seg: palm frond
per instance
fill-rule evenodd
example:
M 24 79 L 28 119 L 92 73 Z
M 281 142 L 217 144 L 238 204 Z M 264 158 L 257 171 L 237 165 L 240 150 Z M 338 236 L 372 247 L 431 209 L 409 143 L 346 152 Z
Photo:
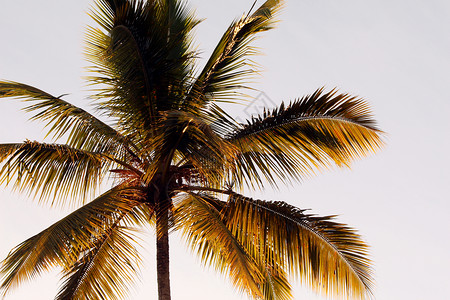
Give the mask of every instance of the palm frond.
M 142 205 L 138 200 L 140 196 L 138 191 L 132 188 L 116 188 L 110 190 L 79 209 L 75 211 L 43 231 L 23 242 L 12 250 L 1 265 L 0 273 L 2 277 L 2 283 L 0 287 L 5 294 L 25 281 L 31 279 L 56 266 L 67 268 L 73 265 L 87 250 L 92 248 L 99 239 L 104 236 L 105 231 L 125 215 L 132 213 L 137 219 L 137 212 L 136 207 Z
M 291 285 L 288 280 L 288 274 L 282 269 L 278 267 L 277 269 L 272 268 L 268 263 L 264 265 L 259 265 L 261 272 L 264 276 L 264 281 L 260 289 L 261 289 L 263 296 L 263 300 L 289 300 L 293 299 L 292 290 Z
M 238 248 L 249 261 L 250 266 L 255 269 L 260 277 L 253 277 L 255 281 L 259 279 L 257 283 L 258 293 L 253 292 L 247 288 L 235 284 L 238 290 L 245 291 L 251 296 L 257 299 L 263 298 L 269 300 L 273 299 L 284 300 L 292 299 L 291 285 L 289 283 L 287 273 L 280 267 L 274 268 L 272 264 L 267 262 L 262 259 L 260 254 L 246 248 L 244 244 L 240 243 L 238 237 L 233 235 L 227 223 L 224 219 L 222 212 L 226 210 L 227 203 L 206 194 L 197 194 L 193 193 L 190 197 L 200 198 L 203 204 L 195 209 L 195 214 L 199 208 L 202 212 L 206 207 L 207 216 L 213 213 L 214 222 L 220 222 L 219 230 L 232 235 L 227 237 L 237 244 Z M 217 242 L 219 232 L 214 227 L 210 228 L 202 222 L 210 222 L 211 216 L 204 220 L 205 212 L 201 213 L 202 218 L 196 219 L 196 215 L 189 216 L 193 220 L 186 221 L 186 214 L 191 214 L 192 203 L 186 203 L 186 198 L 183 196 L 178 196 L 175 212 L 175 223 L 176 229 L 181 229 L 187 240 L 190 247 L 200 255 L 204 263 L 214 266 L 222 273 L 232 272 L 233 268 L 228 257 L 229 248 L 222 248 L 224 242 Z M 202 225 L 197 226 L 197 223 L 202 223 Z M 212 231 L 207 233 L 204 231 Z
M 58 199 L 68 199 L 86 201 L 88 195 L 93 194 L 110 167 L 118 165 L 119 160 L 98 153 L 79 150 L 70 147 L 66 145 L 49 144 L 27 141 L 23 143 L 11 144 L 0 144 L 0 162 L 4 161 L 0 173 L 0 183 L 14 183 L 14 187 L 22 191 L 26 191 L 30 194 L 39 197 L 40 201 L 47 201 L 51 199 L 51 204 L 57 204 Z
M 247 14 L 232 23 L 222 37 L 191 89 L 188 99 L 187 107 L 194 106 L 202 107 L 211 100 L 228 101 L 235 98 L 237 89 L 243 88 L 245 82 L 252 75 L 256 73 L 257 65 L 247 58 L 258 53 L 254 47 L 250 46 L 251 42 L 255 39 L 255 35 L 259 33 L 273 28 L 274 20 L 274 15 L 282 8 L 283 1 L 275 0 L 268 0 L 252 14 Z
M 115 153 L 116 156 L 137 150 L 135 146 L 127 139 L 118 132 L 86 111 L 67 102 L 61 99 L 29 85 L 8 81 L 0 81 L 0 98 L 7 97 L 18 98 L 25 102 L 33 102 L 34 104 L 25 107 L 25 111 L 37 113 L 30 119 L 44 121 L 49 129 L 47 135 L 53 135 L 55 139 L 59 139 L 64 136 L 68 136 L 67 144 L 75 148 L 96 152 Z
M 129 291 L 129 286 L 137 276 L 138 270 L 141 260 L 135 245 L 135 239 L 128 227 L 119 226 L 117 221 L 113 226 L 104 231 L 102 235 L 97 237 L 90 249 L 85 250 L 80 259 L 64 272 L 65 280 L 55 300 L 75 299 L 85 300 L 96 299 L 126 299 L 126 296 Z
M 176 107 L 183 97 L 186 82 L 191 76 L 190 64 L 193 54 L 190 48 L 191 39 L 190 32 L 197 23 L 188 7 L 179 1 L 126 1 L 98 0 L 97 9 L 90 14 L 102 29 L 89 28 L 87 39 L 88 44 L 86 51 L 88 60 L 94 65 L 91 69 L 93 75 L 89 79 L 94 83 L 100 84 L 95 99 L 103 99 L 97 103 L 97 108 L 116 119 L 120 127 L 131 134 L 140 134 L 146 131 L 150 134 L 158 119 L 158 112 L 167 110 Z
M 182 233 L 192 251 L 197 253 L 205 265 L 210 265 L 218 272 L 228 276 L 237 290 L 241 292 L 245 292 L 255 298 L 264 296 L 260 290 L 263 279 L 263 275 L 252 258 L 233 235 L 222 220 L 221 214 L 208 198 L 192 193 L 179 195 L 176 200 L 176 207 L 174 212 L 175 228 L 182 231 Z
M 230 157 L 235 157 L 236 149 L 232 144 L 226 141 L 213 130 L 212 127 L 201 118 L 193 114 L 179 111 L 170 111 L 166 113 L 166 119 L 164 123 L 164 144 L 159 152 L 163 153 L 167 153 L 171 151 L 176 151 L 181 160 L 185 160 L 187 164 L 192 165 L 193 167 L 210 186 L 221 186 L 224 182 L 224 170 L 226 170 L 228 161 L 231 161 Z
M 332 216 L 322 217 L 306 214 L 301 210 L 284 202 L 272 202 L 250 199 L 232 192 L 226 207 L 222 212 L 225 222 L 232 233 L 245 248 L 256 258 L 263 260 L 274 270 L 287 270 L 298 277 L 305 283 L 314 289 L 327 295 L 343 295 L 349 298 L 365 299 L 371 296 L 372 279 L 371 274 L 371 262 L 368 256 L 368 247 L 354 230 L 345 225 L 334 221 Z
M 15 152 L 23 146 L 23 143 L 4 143 L 0 144 L 0 163 L 1 163 L 9 157 Z
M 283 103 L 272 111 L 265 111 L 260 115 L 251 119 L 239 129 L 228 135 L 227 139 L 239 149 L 240 153 L 236 160 L 236 168 L 232 171 L 234 178 L 238 183 L 254 181 L 259 184 L 265 179 L 275 186 L 277 177 L 284 182 L 289 182 L 293 179 L 297 180 L 309 175 L 317 169 L 325 168 L 336 164 L 340 166 L 348 166 L 352 160 L 362 157 L 379 149 L 383 144 L 380 131 L 376 127 L 375 122 L 365 101 L 347 94 L 339 94 L 334 90 L 323 94 L 323 89 L 319 89 L 315 93 L 293 102 L 286 106 Z

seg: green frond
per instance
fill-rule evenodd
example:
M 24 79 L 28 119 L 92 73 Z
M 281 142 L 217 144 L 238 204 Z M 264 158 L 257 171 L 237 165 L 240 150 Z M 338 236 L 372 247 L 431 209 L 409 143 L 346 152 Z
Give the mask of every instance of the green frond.
M 86 52 L 88 60 L 94 65 L 91 69 L 93 76 L 89 78 L 92 83 L 100 84 L 95 97 L 98 101 L 97 108 L 114 118 L 121 128 L 133 135 L 137 129 L 150 135 L 161 111 L 176 108 L 184 96 L 185 86 L 191 75 L 193 53 L 190 49 L 191 39 L 191 32 L 198 22 L 194 17 L 192 11 L 181 1 L 119 1 L 99 0 L 95 11 L 90 14 L 102 28 L 98 29 L 90 28 L 87 35 L 87 47 Z
M 235 101 L 236 94 L 236 90 L 245 87 L 245 81 L 249 79 L 252 75 L 256 74 L 257 65 L 250 60 L 249 57 L 258 53 L 256 49 L 250 45 L 255 38 L 256 34 L 273 28 L 274 21 L 274 17 L 282 7 L 283 1 L 275 0 L 268 0 L 252 14 L 243 15 L 240 19 L 233 22 L 224 34 L 194 84 L 189 94 L 187 106 L 198 106 L 202 107 L 207 103 L 213 99 L 216 101 Z
M 85 203 L 88 196 L 94 193 L 104 177 L 109 168 L 116 165 L 119 161 L 98 153 L 91 152 L 74 149 L 66 145 L 49 144 L 27 141 L 23 143 L 13 144 L 4 144 L 0 145 L 0 162 L 4 162 L 0 172 L 0 183 L 8 183 L 13 182 L 15 188 L 21 191 L 25 191 L 43 201 L 51 200 L 51 205 L 58 204 L 68 204 L 67 199 L 80 200 Z M 64 199 L 65 203 L 58 203 L 58 199 Z
M 80 208 L 38 234 L 25 241 L 13 249 L 2 263 L 0 271 L 2 282 L 0 288 L 5 294 L 25 281 L 29 280 L 56 266 L 69 267 L 79 260 L 79 256 L 84 254 L 87 250 L 92 248 L 100 238 L 104 236 L 106 230 L 115 224 L 125 215 L 129 214 L 137 216 L 137 207 L 143 204 L 137 201 L 140 196 L 138 191 L 132 188 L 115 188 L 103 194 L 91 202 Z
M 213 266 L 220 272 L 225 274 L 233 272 L 233 265 L 229 263 L 234 257 L 227 257 L 231 251 L 237 251 L 234 249 L 230 250 L 228 245 L 224 247 L 224 243 L 228 244 L 231 242 L 236 243 L 238 249 L 256 274 L 251 276 L 257 285 L 258 292 L 256 293 L 243 286 L 239 286 L 233 276 L 230 276 L 233 281 L 236 288 L 241 291 L 246 291 L 249 295 L 255 299 L 264 299 L 269 300 L 273 299 L 284 300 L 292 299 L 291 286 L 289 282 L 287 273 L 280 267 L 274 268 L 272 264 L 267 262 L 260 257 L 260 253 L 252 251 L 239 241 L 238 237 L 234 235 L 222 214 L 227 208 L 227 203 L 205 194 L 191 194 L 190 196 L 180 195 L 176 198 L 175 221 L 176 229 L 180 229 L 185 237 L 190 247 L 201 257 L 204 264 Z M 190 201 L 189 197 L 200 198 L 197 200 L 200 207 Z M 210 227 L 210 222 L 218 223 Z M 220 234 L 223 230 L 224 237 Z M 200 216 L 197 220 L 197 217 L 200 212 Z
M 256 74 L 257 65 L 247 58 L 258 53 L 254 47 L 250 46 L 251 42 L 255 39 L 255 35 L 261 32 L 272 28 L 274 21 L 273 17 L 279 11 L 282 6 L 283 1 L 273 0 L 268 0 L 258 9 L 252 14 L 244 15 L 238 20 L 234 21 L 223 35 L 208 61 L 195 82 L 190 92 L 188 106 L 195 104 L 201 107 L 213 99 L 216 101 L 235 101 L 236 94 L 236 90 L 245 87 L 245 81 L 249 79 L 252 75 Z
M 236 153 L 235 147 L 230 143 L 226 141 L 214 131 L 212 126 L 204 120 L 203 116 L 177 110 L 163 112 L 157 131 L 157 135 L 152 138 L 142 150 L 141 153 L 147 153 L 150 162 L 145 170 L 145 174 L 143 178 L 144 182 L 150 182 L 156 172 L 163 172 L 162 169 L 169 170 L 169 163 L 172 164 L 172 171 L 176 169 L 176 166 L 181 166 L 185 172 L 192 171 L 191 178 L 210 185 L 219 187 L 224 183 L 225 175 L 225 170 L 229 167 L 230 157 L 235 157 Z M 161 168 L 161 164 L 165 164 L 166 168 Z
M 191 249 L 198 254 L 204 264 L 212 266 L 218 272 L 228 276 L 237 290 L 241 292 L 245 292 L 254 298 L 263 297 L 260 288 L 263 279 L 263 275 L 253 260 L 223 222 L 221 214 L 208 198 L 192 193 L 179 195 L 175 200 L 176 206 L 174 213 L 174 218 L 175 228 L 182 231 L 183 236 Z
M 236 160 L 236 167 L 232 172 L 233 178 L 239 183 L 254 183 L 261 184 L 263 178 L 275 186 L 278 178 L 285 182 L 289 182 L 293 179 L 297 180 L 309 175 L 318 169 L 326 168 L 335 164 L 339 166 L 349 166 L 351 161 L 365 156 L 378 150 L 383 144 L 381 133 L 376 127 L 375 122 L 365 101 L 347 94 L 339 94 L 334 90 L 324 94 L 322 89 L 318 89 L 315 93 L 293 102 L 286 106 L 282 103 L 279 107 L 271 111 L 265 111 L 260 115 L 251 119 L 239 129 L 228 135 L 226 139 L 238 148 L 240 153 Z
M 227 226 L 240 243 L 256 258 L 263 260 L 274 270 L 287 270 L 299 278 L 313 289 L 326 295 L 341 295 L 350 298 L 366 299 L 365 297 L 371 296 L 371 288 L 373 280 L 371 276 L 371 262 L 368 256 L 368 247 L 354 230 L 345 225 L 333 221 L 333 216 L 322 217 L 306 214 L 301 210 L 283 202 L 268 202 L 244 197 L 234 193 L 229 198 L 226 208 L 222 212 Z
M 48 130 L 47 135 L 53 135 L 56 140 L 61 138 L 67 136 L 67 144 L 72 147 L 88 151 L 99 152 L 114 153 L 116 156 L 137 150 L 135 146 L 118 132 L 89 113 L 61 99 L 61 97 L 56 97 L 34 87 L 19 83 L 8 81 L 0 81 L 0 98 L 18 98 L 27 103 L 30 102 L 35 103 L 23 108 L 28 112 L 32 112 L 36 114 L 30 119 L 44 121 Z
M 230 143 L 226 141 L 214 131 L 212 127 L 203 119 L 193 114 L 180 111 L 170 111 L 166 113 L 166 119 L 164 123 L 164 144 L 161 153 L 168 153 L 172 150 L 177 152 L 179 157 L 186 162 L 187 165 L 192 165 L 194 170 L 200 174 L 203 179 L 211 186 L 219 186 L 224 184 L 224 170 L 230 166 L 227 166 L 230 157 L 235 157 L 236 153 L 235 147 Z
M 60 291 L 56 297 L 55 300 L 77 299 L 81 300 L 100 299 L 127 299 L 127 294 L 129 291 L 129 285 L 136 279 L 141 261 L 140 256 L 135 245 L 135 238 L 128 227 L 119 226 L 117 221 L 117 224 L 105 230 L 103 234 L 96 238 L 91 248 L 86 250 L 81 256 L 69 269 L 64 272 L 64 281 Z

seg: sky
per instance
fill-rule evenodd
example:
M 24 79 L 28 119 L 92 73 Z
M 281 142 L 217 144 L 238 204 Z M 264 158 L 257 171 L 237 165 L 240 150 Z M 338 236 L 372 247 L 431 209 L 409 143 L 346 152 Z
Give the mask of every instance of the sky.
M 243 118 L 259 107 L 261 101 L 273 106 L 305 95 L 323 86 L 363 97 L 369 102 L 380 127 L 386 134 L 386 146 L 378 153 L 353 164 L 351 170 L 334 168 L 301 183 L 275 190 L 249 191 L 247 195 L 260 199 L 285 201 L 320 215 L 338 214 L 338 221 L 346 223 L 357 229 L 371 247 L 371 257 L 374 262 L 376 286 L 374 294 L 377 299 L 390 300 L 448 299 L 450 292 L 450 236 L 449 199 L 450 105 L 448 89 L 450 83 L 450 2 L 446 0 L 419 1 L 415 0 L 366 0 L 288 0 L 276 29 L 266 33 L 257 43 L 265 55 L 254 58 L 265 70 L 256 82 L 253 96 L 261 100 L 244 105 L 226 106 L 230 114 Z M 85 63 L 82 56 L 84 27 L 92 22 L 87 14 L 91 1 L 17 0 L 0 3 L 0 78 L 30 84 L 55 95 L 70 93 L 65 99 L 88 110 L 87 90 L 83 80 Z M 248 299 L 235 292 L 228 280 L 201 266 L 176 235 L 171 235 L 171 278 L 173 299 Z M 0 187 L 0 259 L 5 258 L 10 249 L 29 237 L 39 232 L 69 212 L 40 206 L 28 196 L 13 193 L 10 188 Z M 205 59 L 231 21 L 251 8 L 252 1 L 234 0 L 225 1 L 195 0 L 190 2 L 199 17 L 206 19 L 198 26 L 196 38 Z M 40 124 L 29 122 L 18 101 L 0 99 L 0 143 L 43 140 L 44 130 Z M 133 289 L 129 300 L 157 299 L 156 286 L 154 238 L 148 233 L 144 253 L 145 264 L 140 280 Z M 59 282 L 55 271 L 24 284 L 5 298 L 9 300 L 27 299 L 46 300 L 56 296 Z M 295 299 L 323 300 L 298 282 L 294 282 Z

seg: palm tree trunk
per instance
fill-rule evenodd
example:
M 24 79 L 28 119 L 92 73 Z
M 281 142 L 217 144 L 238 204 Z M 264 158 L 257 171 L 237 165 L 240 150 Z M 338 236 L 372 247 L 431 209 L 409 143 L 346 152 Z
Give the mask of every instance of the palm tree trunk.
M 158 294 L 158 300 L 171 300 L 170 289 L 169 266 L 169 249 L 168 226 L 168 210 L 167 199 L 161 199 L 157 205 L 156 217 L 157 239 L 156 243 L 157 259 L 157 272 Z

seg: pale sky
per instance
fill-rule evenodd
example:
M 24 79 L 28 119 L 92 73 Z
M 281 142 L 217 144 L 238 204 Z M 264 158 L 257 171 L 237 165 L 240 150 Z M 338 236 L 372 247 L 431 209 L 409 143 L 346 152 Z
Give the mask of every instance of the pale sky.
M 269 200 L 282 200 L 321 215 L 338 214 L 338 220 L 358 229 L 370 246 L 375 268 L 376 298 L 386 300 L 448 299 L 450 292 L 450 206 L 449 202 L 450 104 L 450 2 L 446 0 L 417 1 L 413 0 L 380 1 L 334 0 L 288 0 L 277 29 L 267 32 L 258 43 L 265 54 L 255 58 L 265 69 L 255 87 L 267 95 L 275 104 L 308 94 L 324 86 L 364 97 L 370 104 L 381 129 L 387 133 L 385 148 L 377 154 L 354 163 L 351 170 L 333 169 L 299 184 L 276 191 L 269 190 L 253 192 L 249 196 Z M 0 78 L 27 83 L 56 95 L 71 93 L 65 98 L 78 106 L 89 107 L 82 79 L 84 62 L 82 55 L 84 25 L 91 22 L 86 13 L 92 1 L 22 0 L 9 1 L 3 0 L 0 5 Z M 171 238 L 171 278 L 173 299 L 232 299 L 243 300 L 248 298 L 236 294 L 227 279 L 203 268 L 174 234 Z M 69 212 L 39 206 L 28 197 L 20 195 L 2 187 L 0 191 L 0 259 L 4 259 L 11 248 L 40 231 Z M 250 8 L 253 0 L 231 0 L 227 1 L 195 0 L 190 2 L 200 18 L 207 18 L 197 29 L 197 41 L 205 59 L 230 22 Z M 44 130 L 39 123 L 31 123 L 17 101 L 0 99 L 0 142 L 20 142 L 26 139 L 42 140 Z M 4 299 L 11 300 L 28 299 L 43 300 L 52 299 L 57 293 L 58 284 L 57 271 L 25 284 Z M 131 300 L 157 299 L 153 237 L 149 235 L 141 281 L 130 296 Z M 294 282 L 296 299 L 319 300 L 309 290 Z M 232 115 L 242 115 L 245 106 L 227 107 Z

